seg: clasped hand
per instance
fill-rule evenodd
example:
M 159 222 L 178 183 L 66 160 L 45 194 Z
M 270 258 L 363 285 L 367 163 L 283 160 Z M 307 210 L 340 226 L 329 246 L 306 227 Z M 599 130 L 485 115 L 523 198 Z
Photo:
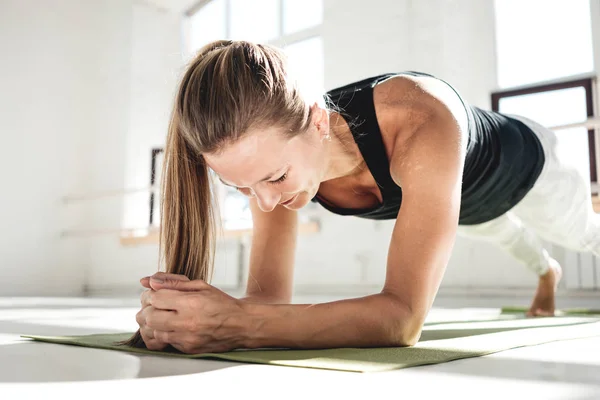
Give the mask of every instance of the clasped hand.
M 247 314 L 244 309 L 243 302 L 228 295 L 220 290 L 201 280 L 190 281 L 186 276 L 159 272 L 149 277 L 142 278 L 140 282 L 146 289 L 141 296 L 142 310 L 136 314 L 136 320 L 140 327 L 140 332 L 146 346 L 149 350 L 162 350 L 169 345 L 184 353 L 193 354 L 229 351 L 243 346 Z

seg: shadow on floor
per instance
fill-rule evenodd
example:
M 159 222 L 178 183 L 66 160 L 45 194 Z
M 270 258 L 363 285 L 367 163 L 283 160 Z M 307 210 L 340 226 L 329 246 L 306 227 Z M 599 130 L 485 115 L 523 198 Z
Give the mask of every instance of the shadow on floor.
M 88 348 L 76 346 L 37 342 L 30 339 L 20 338 L 20 335 L 37 335 L 50 336 L 83 335 L 105 333 L 117 333 L 122 331 L 105 329 L 70 327 L 26 323 L 14 321 L 0 321 L 0 335 L 8 344 L 0 344 L 0 383 L 89 381 L 146 378 L 191 374 L 216 370 L 240 365 L 237 363 L 221 361 L 186 359 L 136 354 L 118 351 Z
M 547 318 L 525 318 L 509 319 L 501 321 L 467 321 L 459 323 L 465 324 L 465 328 L 447 329 L 426 329 L 429 327 L 442 327 L 445 323 L 436 323 L 426 325 L 423 331 L 419 342 L 435 340 L 450 339 L 488 334 L 493 333 L 503 332 L 526 329 L 533 329 L 555 327 L 575 326 L 599 321 L 600 318 L 582 317 L 551 317 Z M 495 327 L 477 326 L 478 325 L 492 324 L 499 325 Z
M 532 360 L 521 358 L 478 357 L 467 360 L 460 360 L 428 366 L 427 371 L 483 377 L 491 377 L 501 379 L 531 380 L 579 384 L 592 384 L 600 387 L 600 364 L 595 364 L 583 362 L 579 363 L 569 362 Z M 590 342 L 600 347 L 600 338 Z M 423 367 L 415 367 L 418 369 Z
M 3 361 L 0 370 L 0 383 L 66 382 L 112 380 L 161 377 L 192 374 L 206 372 L 237 366 L 240 363 L 206 360 L 187 359 L 140 355 L 123 352 L 37 342 L 24 342 L 15 344 L 0 346 L 0 357 Z

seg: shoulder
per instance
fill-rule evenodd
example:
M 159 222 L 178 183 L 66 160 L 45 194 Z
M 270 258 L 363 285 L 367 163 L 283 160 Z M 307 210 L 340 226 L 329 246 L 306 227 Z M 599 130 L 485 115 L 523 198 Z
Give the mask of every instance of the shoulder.
M 395 75 L 376 85 L 373 91 L 374 104 L 385 116 L 401 112 L 412 118 L 401 122 L 413 126 L 438 118 L 452 118 L 462 125 L 467 123 L 467 114 L 462 100 L 454 89 L 448 83 L 431 76 Z
M 466 110 L 462 100 L 453 88 L 442 80 L 429 76 L 419 76 L 397 75 L 380 83 L 374 88 L 373 97 L 382 133 L 387 139 L 392 177 L 398 182 L 398 172 L 410 152 L 421 152 L 429 146 L 433 149 L 439 147 L 439 143 L 460 142 L 462 149 L 466 148 L 466 137 L 468 133 L 468 119 Z

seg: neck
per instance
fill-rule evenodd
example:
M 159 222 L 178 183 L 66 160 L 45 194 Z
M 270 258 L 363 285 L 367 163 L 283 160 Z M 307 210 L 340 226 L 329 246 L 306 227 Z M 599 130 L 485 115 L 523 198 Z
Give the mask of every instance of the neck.
M 337 113 L 333 112 L 330 115 L 330 134 L 331 140 L 326 143 L 326 171 L 322 181 L 337 179 L 353 175 L 360 171 L 364 161 L 362 156 L 355 142 L 351 131 L 348 125 L 342 116 Z

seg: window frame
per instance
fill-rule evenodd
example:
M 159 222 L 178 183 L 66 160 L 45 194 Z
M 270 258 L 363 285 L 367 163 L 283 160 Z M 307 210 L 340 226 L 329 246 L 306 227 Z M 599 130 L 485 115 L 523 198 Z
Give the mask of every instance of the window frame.
M 159 154 L 164 153 L 164 148 L 152 148 L 151 151 L 150 181 L 150 190 L 149 203 L 150 207 L 149 216 L 149 226 L 152 227 L 154 222 L 154 209 L 157 196 L 157 188 L 155 187 L 156 181 L 157 163 L 157 159 Z
M 291 33 L 286 34 L 283 27 L 284 15 L 284 9 L 283 4 L 284 0 L 277 0 L 278 14 L 278 35 L 265 43 L 278 47 L 283 48 L 289 45 L 315 37 L 322 36 L 323 30 L 323 23 Z M 183 41 L 184 45 L 184 53 L 188 54 L 190 51 L 190 39 L 189 18 L 199 11 L 213 0 L 202 0 L 184 13 Z M 225 29 L 226 37 L 231 37 L 231 22 L 230 18 L 231 6 L 230 0 L 224 0 L 225 4 Z
M 586 104 L 586 114 L 589 119 L 594 117 L 595 111 L 594 97 L 596 77 L 587 75 L 587 77 L 581 77 L 561 79 L 555 81 L 538 83 L 531 85 L 523 86 L 516 88 L 503 89 L 498 91 L 492 92 L 491 99 L 492 110 L 499 113 L 499 104 L 501 99 L 504 98 L 547 92 L 565 89 L 581 87 L 585 90 Z M 596 140 L 596 128 L 588 129 L 588 140 L 590 167 L 590 178 L 593 188 L 598 182 L 598 162 Z

